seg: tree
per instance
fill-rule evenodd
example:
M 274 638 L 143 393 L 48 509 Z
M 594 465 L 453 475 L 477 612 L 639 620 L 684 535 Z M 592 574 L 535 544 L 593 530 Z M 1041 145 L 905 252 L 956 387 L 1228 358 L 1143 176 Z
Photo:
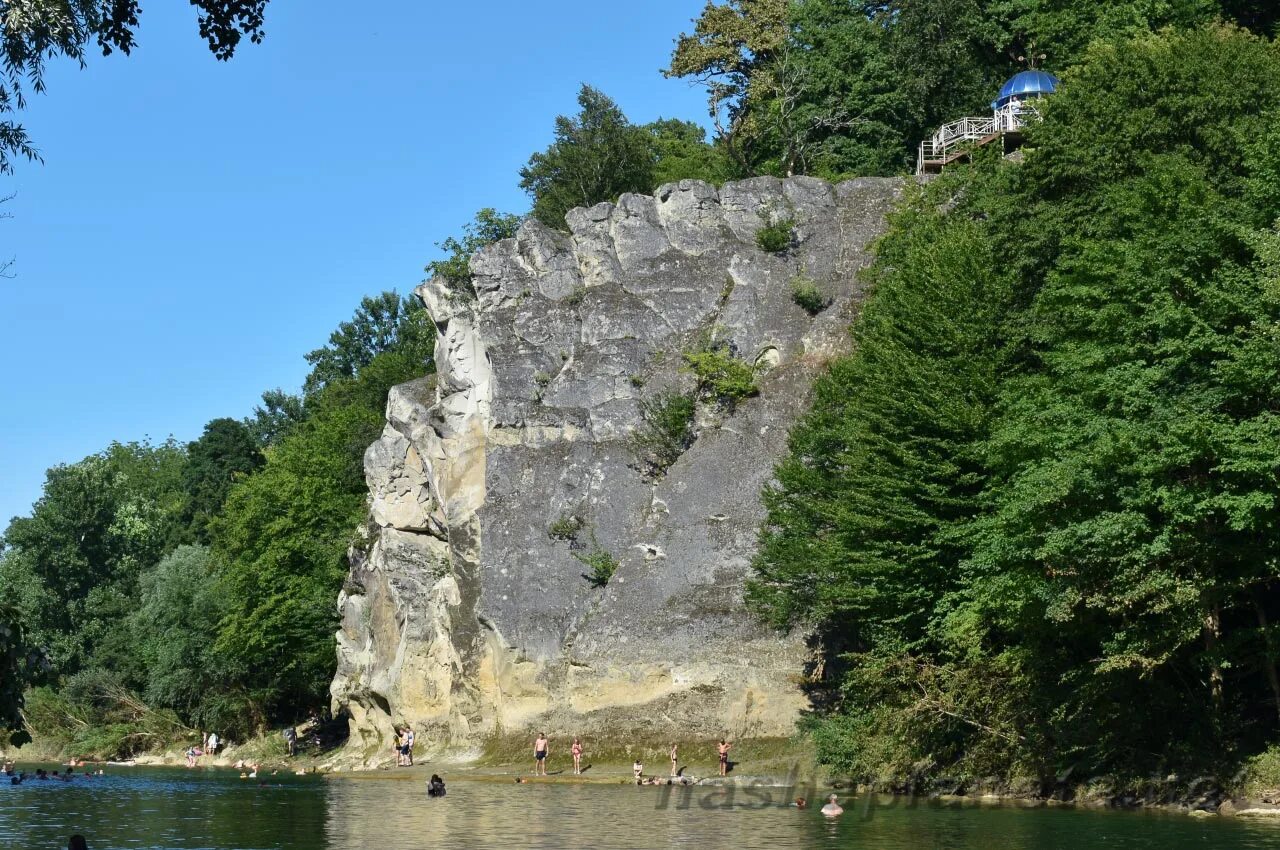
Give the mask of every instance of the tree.
M 774 473 L 777 483 L 763 493 L 767 514 L 747 598 L 779 626 L 803 625 L 813 629 L 829 663 L 813 694 L 820 705 L 839 706 L 839 714 L 817 730 L 821 756 L 864 777 L 907 767 L 926 756 L 920 738 L 938 745 L 936 722 L 946 718 L 907 699 L 892 684 L 935 651 L 931 630 L 940 603 L 953 588 L 964 550 L 956 534 L 978 513 L 985 472 L 979 445 L 990 426 L 1002 366 L 1000 322 L 1012 296 L 1008 281 L 998 274 L 990 242 L 974 222 L 936 212 L 942 192 L 917 197 L 895 217 L 891 230 L 880 244 L 871 297 L 855 327 L 855 354 L 836 362 L 816 386 L 812 409 L 791 432 L 789 454 Z M 940 674 L 933 681 L 959 683 L 968 679 Z M 903 735 L 894 736 L 908 718 L 916 722 Z M 946 749 L 953 759 L 962 751 Z
M 285 392 L 282 388 L 264 391 L 261 397 L 262 402 L 254 407 L 253 414 L 242 421 L 258 445 L 264 449 L 274 444 L 305 418 L 305 404 L 302 396 Z
M 194 540 L 207 543 L 207 525 L 220 509 L 231 486 L 238 477 L 251 473 L 262 465 L 264 460 L 257 443 L 248 427 L 238 420 L 227 418 L 213 419 L 206 425 L 201 437 L 187 446 L 187 463 L 183 470 L 183 487 L 187 496 L 186 514 Z
M 227 729 L 230 718 L 213 716 L 207 707 L 218 705 L 238 671 L 230 670 L 225 659 L 213 649 L 221 622 L 232 605 L 206 546 L 180 546 L 141 574 L 138 607 L 130 623 L 145 674 L 141 689 L 149 704 L 175 709 L 186 721 Z
M 430 373 L 434 328 L 421 306 L 409 306 L 388 293 L 378 299 L 365 299 L 353 322 L 343 324 L 332 337 L 323 362 L 343 364 L 354 373 L 348 376 L 338 370 L 307 397 L 306 418 L 273 443 L 260 470 L 236 480 L 210 528 L 217 586 L 224 602 L 213 648 L 219 669 L 227 671 L 224 686 L 213 698 L 258 718 L 286 717 L 322 702 L 333 673 L 333 634 L 336 624 L 335 600 L 347 572 L 346 554 L 366 511 L 367 486 L 363 474 L 363 453 L 382 431 L 387 394 L 392 386 Z M 200 717 L 230 710 L 202 702 Z
M 323 696 L 333 672 L 333 637 L 337 617 L 333 603 L 346 575 L 346 552 L 365 513 L 366 487 L 360 462 L 365 449 L 381 432 L 387 390 L 396 383 L 420 376 L 421 367 L 386 351 L 368 364 L 360 377 L 337 382 L 320 391 L 309 418 L 277 443 L 262 469 L 235 484 L 212 528 L 213 550 L 219 561 L 225 595 L 230 602 L 219 625 L 216 652 L 242 674 L 234 683 L 254 695 L 266 712 L 289 712 L 313 707 Z
M 5 733 L 10 744 L 20 746 L 30 740 L 23 712 L 25 702 L 24 693 L 27 688 L 40 683 L 48 671 L 48 662 L 42 650 L 29 644 L 23 626 L 21 612 L 13 606 L 0 603 L 0 733 Z
M 692 78 L 706 85 L 719 143 L 744 174 L 818 174 L 831 177 L 899 173 L 913 166 L 915 145 L 942 124 L 963 116 L 986 112 L 1002 81 L 1028 63 L 1041 61 L 1059 73 L 1070 71 L 1094 41 L 1126 38 L 1166 26 L 1193 27 L 1221 15 L 1264 33 L 1274 29 L 1278 13 L 1252 0 L 1178 0 L 1099 3 L 1083 0 L 1047 3 L 1036 0 L 890 0 L 884 3 L 847 0 L 727 0 L 706 3 L 692 33 L 679 36 L 667 75 Z
M 352 319 L 344 322 L 330 335 L 328 344 L 305 355 L 306 361 L 313 367 L 304 382 L 304 393 L 309 396 L 326 386 L 341 380 L 353 378 L 379 354 L 394 349 L 422 357 L 421 371 L 425 374 L 434 343 L 434 328 L 421 303 L 416 296 L 401 297 L 393 291 L 386 291 L 375 297 L 369 296 L 363 298 Z
M 41 93 L 45 90 L 44 77 L 45 61 L 56 56 L 66 56 L 84 66 L 91 42 L 106 56 L 117 50 L 128 55 L 136 44 L 134 36 L 141 11 L 141 0 L 64 0 L 60 2 L 5 3 L 0 31 L 0 45 L 5 59 L 3 77 L 0 81 L 0 113 L 11 113 L 25 106 L 27 92 Z M 256 44 L 262 40 L 266 0 L 189 0 L 197 10 L 198 31 L 215 57 L 224 60 L 231 58 L 244 35 Z M 40 158 L 23 127 L 11 119 L 0 122 L 0 173 L 10 173 L 14 156 Z
M 721 4 L 708 0 L 691 34 L 682 33 L 677 40 L 670 66 L 664 73 L 668 77 L 693 77 L 708 88 L 710 114 L 727 151 L 745 173 L 754 173 L 758 155 L 756 150 L 758 107 L 774 90 L 774 61 L 787 42 L 789 0 L 728 0 Z
M 463 225 L 461 237 L 451 236 L 436 244 L 439 248 L 448 253 L 447 257 L 433 261 L 425 267 L 425 272 L 433 278 L 440 278 L 452 292 L 464 298 L 475 298 L 475 292 L 472 286 L 469 263 L 472 256 L 483 248 L 504 239 L 514 238 L 523 219 L 517 215 L 500 213 L 488 206 L 478 211 L 471 222 Z
M 6 554 L 0 567 L 6 580 L 0 586 L 2 600 L 18 606 L 28 625 L 28 636 L 38 644 L 48 647 L 57 673 L 66 674 L 81 669 L 93 660 L 122 671 L 132 669 L 128 634 L 119 626 L 134 608 L 138 575 L 173 545 L 181 534 L 184 497 L 181 485 L 185 454 L 181 447 L 170 441 L 157 445 L 146 443 L 113 444 L 108 450 L 71 465 L 55 467 L 47 472 L 44 488 L 29 517 L 14 518 L 5 533 Z
M 1275 519 L 1280 480 L 1280 356 L 1272 331 L 1280 321 L 1279 171 L 1273 154 L 1280 142 L 1280 58 L 1272 45 L 1234 28 L 1216 26 L 1095 43 L 1029 132 L 1026 161 L 1016 166 L 993 154 L 929 187 L 929 200 L 898 215 L 879 249 L 871 298 L 855 326 L 856 351 L 817 385 L 814 409 L 798 427 L 765 500 L 768 514 L 750 600 L 777 622 L 815 627 L 832 687 L 816 730 L 820 754 L 836 766 L 868 778 L 926 767 L 949 776 L 1032 775 L 1048 781 L 1067 768 L 1133 777 L 1228 769 L 1272 740 L 1280 726 L 1280 673 L 1275 620 L 1280 614 L 1280 542 Z
M 652 182 L 654 187 L 687 179 L 701 180 L 717 185 L 742 175 L 721 146 L 709 144 L 705 141 L 706 131 L 696 123 L 675 119 L 659 119 L 642 127 L 650 136 L 655 161 Z
M 533 154 L 520 173 L 520 185 L 533 199 L 532 215 L 551 228 L 565 229 L 565 213 L 575 207 L 583 207 L 614 199 L 624 192 L 648 192 L 653 188 L 654 158 L 649 136 L 644 129 L 631 124 L 614 101 L 590 86 L 583 85 L 578 96 L 580 111 L 576 117 L 558 116 L 555 121 L 555 141 L 543 152 Z

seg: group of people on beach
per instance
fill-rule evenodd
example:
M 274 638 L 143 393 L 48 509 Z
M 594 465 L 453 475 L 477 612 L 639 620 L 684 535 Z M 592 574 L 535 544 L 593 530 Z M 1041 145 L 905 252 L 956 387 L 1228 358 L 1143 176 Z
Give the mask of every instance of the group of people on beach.
M 550 742 L 545 732 L 539 732 L 533 746 L 534 754 L 534 776 L 547 776 L 547 762 L 550 755 Z M 730 767 L 729 752 L 732 746 L 726 739 L 720 739 L 717 745 L 720 776 L 726 776 Z M 574 737 L 570 749 L 573 762 L 573 775 L 582 774 L 582 758 L 585 750 L 579 737 Z M 683 770 L 679 765 L 679 743 L 672 743 L 668 753 L 670 762 L 670 778 L 680 777 Z M 655 776 L 644 782 L 644 765 L 638 757 L 633 764 L 633 774 L 637 784 L 659 784 Z
M 221 742 L 218 735 L 212 732 L 207 733 L 202 732 L 200 746 L 193 745 L 188 747 L 184 754 L 186 759 L 187 767 L 197 767 L 198 759 L 206 755 L 215 756 Z

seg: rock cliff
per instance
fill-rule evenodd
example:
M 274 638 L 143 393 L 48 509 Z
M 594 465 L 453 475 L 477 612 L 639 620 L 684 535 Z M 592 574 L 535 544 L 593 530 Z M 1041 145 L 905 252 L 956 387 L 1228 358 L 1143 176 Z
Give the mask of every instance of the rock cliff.
M 903 185 L 895 179 L 858 179 L 834 186 L 813 178 L 758 178 L 716 187 L 691 180 L 569 213 L 570 236 L 527 221 L 516 236 L 478 253 L 470 263 L 476 298 L 458 296 L 437 280 L 418 288 L 438 328 L 437 375 L 398 386 L 389 397 L 385 432 L 364 457 L 371 502 L 367 541 L 353 550 L 350 576 L 341 596 L 334 702 L 351 712 L 353 743 L 369 758 L 381 756 L 393 723 L 410 722 L 436 750 L 473 751 L 486 735 L 540 728 L 554 734 L 741 737 L 789 734 L 806 703 L 796 683 L 807 657 L 803 635 L 781 636 L 753 620 L 741 601 L 762 509 L 758 499 L 820 367 L 848 346 L 847 328 L 862 295 L 857 273 Z M 729 405 L 702 394 L 684 451 L 664 472 L 647 465 L 632 436 L 652 427 L 653 400 L 696 391 L 682 354 L 712 347 L 755 369 L 759 394 Z M 790 249 L 774 255 L 757 247 L 756 231 L 783 220 L 795 221 Z M 792 298 L 800 276 L 814 282 L 826 306 L 812 316 Z M 586 578 L 600 560 L 617 570 L 603 587 Z

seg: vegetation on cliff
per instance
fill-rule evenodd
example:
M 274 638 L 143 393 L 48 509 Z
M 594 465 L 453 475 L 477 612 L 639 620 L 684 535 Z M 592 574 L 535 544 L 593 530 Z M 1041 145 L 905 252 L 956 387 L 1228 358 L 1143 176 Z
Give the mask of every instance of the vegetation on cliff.
M 1232 27 L 1214 26 L 1094 43 L 1031 131 L 1024 163 L 985 162 L 935 183 L 897 216 L 872 275 L 874 293 L 854 330 L 858 350 L 822 380 L 771 491 L 751 599 L 778 623 L 815 626 L 827 660 L 822 719 L 814 725 L 821 755 L 838 767 L 872 779 L 913 775 L 1058 777 L 1103 772 L 1148 776 L 1232 768 L 1276 739 L 1280 718 L 1275 620 L 1280 614 L 1280 541 L 1275 525 L 1280 478 L 1280 298 L 1279 53 L 1272 43 Z

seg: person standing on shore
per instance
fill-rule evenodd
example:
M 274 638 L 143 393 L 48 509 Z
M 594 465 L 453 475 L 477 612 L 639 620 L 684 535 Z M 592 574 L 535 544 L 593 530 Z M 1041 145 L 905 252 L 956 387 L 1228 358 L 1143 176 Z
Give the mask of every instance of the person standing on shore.
M 571 746 L 571 750 L 574 766 L 574 775 L 581 775 L 581 759 L 583 752 L 583 748 L 579 738 L 575 737 Z
M 216 752 L 219 745 L 219 739 L 216 733 L 210 732 L 207 739 L 207 746 L 205 750 L 206 754 L 212 756 L 216 755 Z
M 674 777 L 678 775 L 678 743 L 673 743 L 670 750 L 670 761 L 671 763 L 670 776 Z
M 732 746 L 725 739 L 721 739 L 718 744 L 719 768 L 719 776 L 727 776 L 729 762 L 728 753 Z
M 411 726 L 406 729 L 404 745 L 402 750 L 404 758 L 404 762 L 405 766 L 413 766 L 413 748 L 415 741 L 415 733 Z
M 546 776 L 546 760 L 549 754 L 549 742 L 544 732 L 540 732 L 534 744 L 535 766 L 534 775 Z
M 396 754 L 397 766 L 403 766 L 402 737 L 402 732 L 399 726 L 393 726 L 393 744 L 392 749 Z

